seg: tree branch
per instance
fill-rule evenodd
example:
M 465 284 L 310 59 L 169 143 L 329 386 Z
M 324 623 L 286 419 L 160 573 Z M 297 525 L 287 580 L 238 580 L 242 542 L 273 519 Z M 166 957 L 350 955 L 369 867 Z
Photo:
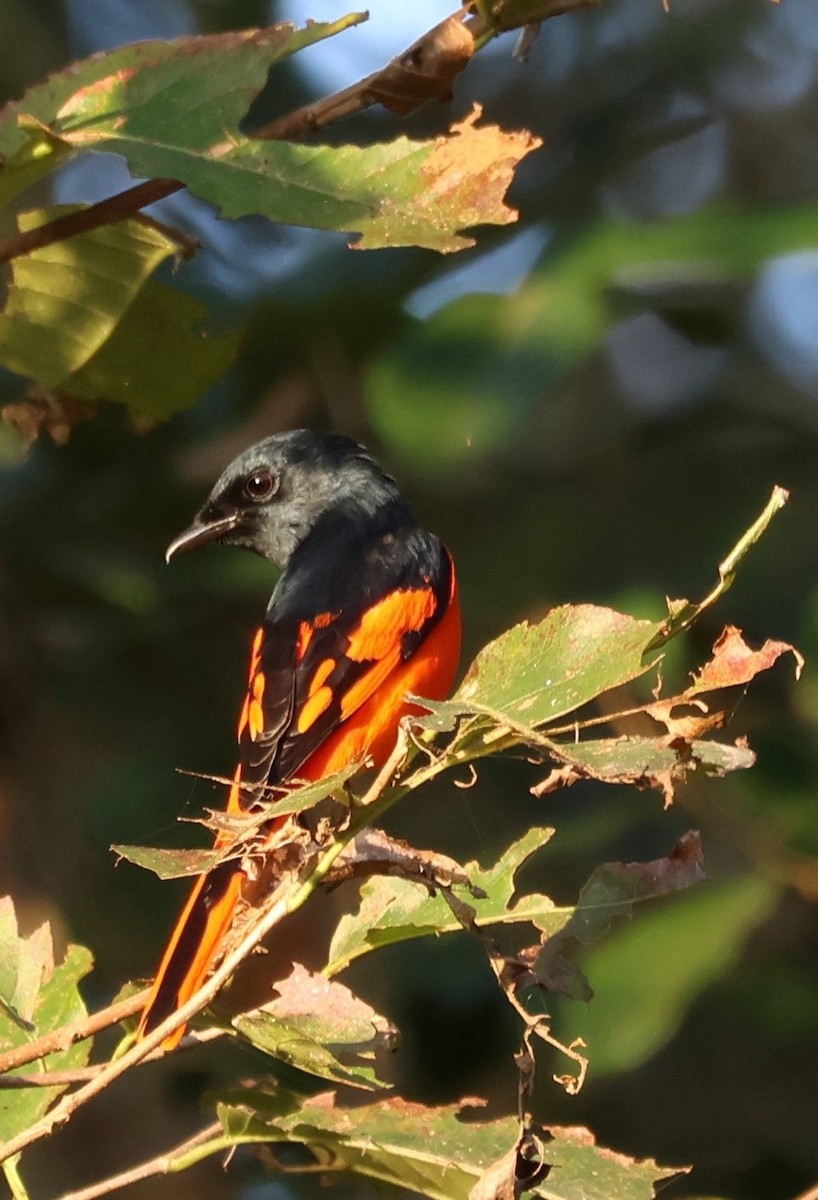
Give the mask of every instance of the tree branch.
M 186 185 L 180 181 L 164 178 L 145 181 L 118 194 L 82 209 L 65 215 L 29 231 L 19 233 L 0 242 L 0 264 L 49 245 L 109 224 L 115 224 L 138 213 L 142 208 L 183 189 Z M 174 231 L 171 235 L 169 226 L 161 225 L 162 231 L 177 238 L 189 253 L 190 240 Z
M 71 1046 L 141 1011 L 149 991 L 145 989 L 135 995 L 114 1004 L 76 1023 L 51 1032 L 33 1041 L 0 1054 L 0 1076 L 16 1070 L 22 1066 L 56 1052 L 65 1051 Z

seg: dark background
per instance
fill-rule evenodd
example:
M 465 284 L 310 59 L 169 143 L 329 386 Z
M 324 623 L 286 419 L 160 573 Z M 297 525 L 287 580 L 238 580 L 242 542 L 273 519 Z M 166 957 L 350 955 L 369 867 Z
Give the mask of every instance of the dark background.
M 14 894 L 24 928 L 48 918 L 58 938 L 91 945 L 98 965 L 85 990 L 90 1006 L 102 1006 L 125 980 L 151 973 L 181 891 L 112 859 L 110 842 L 189 840 L 174 818 L 215 800 L 210 785 L 174 773 L 179 766 L 220 774 L 230 770 L 247 643 L 272 583 L 265 565 L 235 551 L 207 551 L 165 569 L 162 555 L 230 456 L 262 435 L 298 424 L 335 428 L 363 438 L 392 467 L 422 518 L 443 535 L 460 563 L 468 658 L 493 634 L 558 602 L 595 601 L 658 617 L 666 595 L 700 597 L 712 586 L 718 561 L 780 482 L 793 496 L 727 596 L 674 657 L 677 679 L 706 654 L 724 622 L 739 624 L 754 644 L 768 636 L 793 641 L 809 656 L 818 639 L 818 25 L 811 0 L 670 0 L 609 0 L 598 9 L 549 21 L 524 67 L 512 61 L 513 36 L 499 41 L 458 80 L 452 107 L 427 107 L 399 130 L 435 134 L 479 100 L 489 121 L 535 130 L 547 144 L 523 164 L 512 192 L 518 225 L 478 232 L 478 247 L 450 259 L 419 250 L 350 254 L 344 237 L 274 227 L 258 219 L 227 224 L 185 196 L 163 205 L 160 215 L 198 233 L 206 249 L 172 281 L 209 300 L 216 325 L 247 330 L 237 368 L 192 411 L 138 435 L 120 410 L 105 407 L 62 448 L 40 443 L 23 463 L 13 434 L 0 433 L 0 890 Z M 542 1119 L 591 1125 L 603 1144 L 695 1168 L 673 1194 L 785 1200 L 818 1180 L 818 820 L 816 813 L 818 692 L 810 666 L 797 689 L 785 664 L 734 699 L 729 735 L 748 734 L 760 760 L 752 773 L 690 784 L 666 813 L 657 794 L 590 786 L 538 803 L 527 792 L 539 773 L 525 762 L 487 764 L 470 792 L 442 783 L 393 816 L 389 827 L 421 844 L 488 863 L 531 823 L 554 823 L 559 833 L 524 881 L 568 904 L 596 863 L 661 856 L 688 827 L 702 828 L 711 883 L 697 893 L 647 908 L 584 960 L 597 1000 L 559 1007 L 560 1032 L 588 1037 L 593 1070 L 581 1097 L 567 1100 L 549 1080 L 561 1062 L 543 1062 L 537 1098 Z M 397 1070 L 407 1096 L 435 1102 L 483 1092 L 499 1112 L 513 1108 L 515 1029 L 476 947 L 454 938 L 392 950 L 349 975 L 349 981 L 403 1028 Z M 249 1055 L 212 1049 L 140 1071 L 26 1159 L 25 1177 L 40 1200 L 167 1148 L 198 1125 L 200 1091 L 259 1067 Z M 9 98 L 79 56 L 135 38 L 340 15 L 342 7 L 208 1 L 4 0 L 0 13 L 0 97 Z M 282 66 L 263 104 L 278 113 L 371 71 L 449 11 L 445 4 L 380 2 L 368 25 Z M 225 1177 L 216 1163 L 132 1190 L 133 1197 L 308 1195 L 315 1183 L 284 1183 L 241 1155 Z M 51 198 L 93 200 L 127 184 L 121 164 L 99 157 L 62 173 Z M 362 140 L 396 135 L 395 119 L 373 112 L 332 133 Z M 0 398 L 14 399 L 21 381 L 0 376 Z

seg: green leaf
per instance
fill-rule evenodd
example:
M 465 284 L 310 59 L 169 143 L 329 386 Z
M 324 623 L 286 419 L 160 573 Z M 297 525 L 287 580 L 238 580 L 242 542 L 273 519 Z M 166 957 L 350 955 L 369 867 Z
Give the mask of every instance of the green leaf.
M 176 244 L 166 235 L 134 219 L 112 226 L 105 226 L 62 242 L 54 243 L 12 261 L 12 281 L 4 311 L 0 315 L 0 363 L 9 369 L 32 378 L 51 390 L 59 387 L 101 349 L 156 268 L 176 251 Z M 19 219 L 20 230 L 29 230 L 73 209 L 63 208 L 22 214 Z
M 53 170 L 72 154 L 71 149 L 36 122 L 29 120 L 22 123 L 28 137 L 9 158 L 0 162 L 0 209 L 4 208 L 13 199 Z M 0 142 L 3 131 L 0 122 Z
M 26 1044 L 41 1036 L 87 1015 L 77 984 L 92 967 L 91 954 L 85 947 L 70 946 L 62 963 L 55 966 L 50 929 L 44 924 L 25 939 L 19 936 L 13 902 L 10 897 L 1 897 L 0 903 L 0 1053 Z M 0 1090 L 0 1138 L 7 1140 L 22 1131 L 44 1114 L 65 1088 L 55 1087 Z M 66 1070 L 87 1064 L 91 1046 L 90 1039 L 18 1068 L 19 1075 L 35 1075 L 47 1071 Z
M 576 909 L 557 935 L 548 937 L 536 958 L 533 968 L 539 982 L 550 991 L 560 991 L 571 997 L 590 1000 L 593 994 L 583 973 L 565 958 L 566 943 L 573 941 L 587 945 L 604 936 L 616 921 L 633 917 L 635 904 L 692 887 L 705 879 L 700 835 L 694 830 L 683 837 L 669 855 L 647 862 L 611 862 L 603 864 L 594 871 L 581 890 Z
M 492 1121 L 478 1120 L 476 1111 L 455 1106 L 428 1107 L 395 1097 L 352 1109 L 338 1106 L 332 1093 L 310 1098 L 283 1112 L 265 1111 L 267 1098 L 246 1090 L 235 1103 L 219 1105 L 219 1114 L 229 1143 L 297 1142 L 316 1150 L 328 1168 L 348 1170 L 440 1200 L 466 1200 L 481 1176 L 516 1144 L 518 1125 L 512 1116 Z M 636 1161 L 598 1147 L 588 1130 L 577 1128 L 553 1128 L 545 1151 L 552 1170 L 545 1182 L 531 1193 L 549 1200 L 652 1200 L 654 1182 L 661 1173 L 653 1161 Z M 284 1108 L 281 1098 L 273 1097 L 273 1105 Z
M 80 67 L 82 86 L 66 98 L 64 87 L 57 90 L 60 106 L 46 116 L 46 94 L 30 93 L 31 115 L 51 125 L 69 151 L 94 150 L 123 154 L 136 175 L 178 179 L 229 217 L 257 213 L 279 222 L 362 234 L 361 245 L 370 248 L 415 244 L 445 252 L 473 244 L 460 231 L 482 223 L 506 224 L 517 217 L 502 201 L 518 161 L 540 143 L 528 133 L 506 133 L 492 125 L 476 128 L 477 111 L 443 137 L 423 142 L 400 138 L 384 145 L 335 147 L 250 139 L 239 132 L 241 119 L 274 63 L 363 19 L 358 13 L 331 24 L 313 24 L 295 32 L 290 26 L 182 39 L 172 43 L 147 43 Z
M 462 928 L 444 899 L 420 884 L 404 879 L 378 876 L 368 881 L 361 887 L 361 903 L 357 913 L 342 915 L 332 939 L 325 974 L 334 975 L 346 968 L 354 959 L 377 948 L 422 936 L 458 931 Z M 475 911 L 478 924 L 534 922 L 541 928 L 559 929 L 569 919 L 572 909 L 556 907 L 546 895 L 525 894 L 512 906 L 516 873 L 553 834 L 552 828 L 532 828 L 508 849 L 494 866 L 486 869 L 475 863 L 466 864 L 465 871 L 472 885 L 486 893 L 483 899 L 468 895 L 468 903 Z
M 265 84 L 271 67 L 299 51 L 366 21 L 367 14 L 358 11 L 331 22 L 309 22 L 302 30 L 285 23 L 262 28 L 184 37 L 169 41 L 141 42 L 128 47 L 127 65 L 122 63 L 119 50 L 86 61 L 81 68 L 94 67 L 93 76 L 66 98 L 58 111 L 56 125 L 64 136 L 94 143 L 104 128 L 156 147 L 173 146 L 176 136 L 182 139 L 178 144 L 203 152 L 225 150 L 258 92 Z
M 229 855 L 223 850 L 170 849 L 149 847 L 136 845 L 114 844 L 110 848 L 118 857 L 146 870 L 151 871 L 163 880 L 199 875 L 213 869 Z
M 105 343 L 81 368 L 64 381 L 61 389 L 79 399 L 112 401 L 124 404 L 134 418 L 163 419 L 191 407 L 211 385 L 227 373 L 239 350 L 242 334 L 238 332 L 219 336 L 210 335 L 202 327 L 208 315 L 208 309 L 195 298 L 150 279 L 139 293 Z
M 560 1026 L 585 1039 L 595 1075 L 631 1069 L 646 1060 L 674 1036 L 691 1004 L 706 987 L 725 973 L 737 960 L 747 937 L 773 911 L 780 889 L 766 880 L 749 874 L 723 883 L 695 889 L 666 907 L 641 912 L 638 919 L 618 931 L 584 957 L 582 967 L 594 986 L 595 997 L 591 1006 L 560 1015 Z
M 645 649 L 660 627 L 659 623 L 640 620 L 606 608 L 586 604 L 556 607 L 538 624 L 520 623 L 485 647 L 476 657 L 453 700 L 445 702 L 423 702 L 432 710 L 432 717 L 421 719 L 420 724 L 431 729 L 450 729 L 458 716 L 485 715 L 512 728 L 534 728 L 559 720 L 608 690 L 641 676 L 654 664 L 642 662 Z
M 371 1090 L 390 1086 L 379 1078 L 376 1057 L 385 1058 L 395 1047 L 397 1032 L 385 1019 L 343 985 L 312 974 L 296 963 L 289 978 L 275 985 L 278 997 L 261 1009 L 234 1017 L 232 1026 L 258 1049 L 312 1075 L 334 1082 Z

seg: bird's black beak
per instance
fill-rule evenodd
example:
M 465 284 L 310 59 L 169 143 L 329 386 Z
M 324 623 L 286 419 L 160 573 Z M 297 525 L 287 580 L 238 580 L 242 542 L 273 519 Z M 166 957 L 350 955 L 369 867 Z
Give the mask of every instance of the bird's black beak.
M 168 546 L 165 557 L 166 563 L 170 563 L 171 559 L 179 553 L 218 540 L 234 529 L 240 521 L 240 515 L 237 511 L 227 516 L 211 520 L 197 519 Z

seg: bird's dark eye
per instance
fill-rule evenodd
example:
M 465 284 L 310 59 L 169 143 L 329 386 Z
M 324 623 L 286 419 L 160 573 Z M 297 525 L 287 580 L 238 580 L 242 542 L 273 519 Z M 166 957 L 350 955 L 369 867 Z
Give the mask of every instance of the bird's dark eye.
M 278 489 L 278 479 L 272 472 L 264 467 L 250 473 L 245 480 L 244 489 L 246 496 L 253 502 L 260 503 L 270 499 Z

